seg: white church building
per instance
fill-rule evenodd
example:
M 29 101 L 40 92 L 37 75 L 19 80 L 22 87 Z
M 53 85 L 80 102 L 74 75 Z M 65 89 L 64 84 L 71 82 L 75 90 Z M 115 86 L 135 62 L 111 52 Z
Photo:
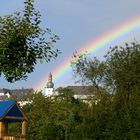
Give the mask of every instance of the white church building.
M 54 93 L 54 83 L 52 81 L 52 74 L 50 73 L 48 77 L 48 81 L 45 88 L 44 87 L 43 94 L 45 96 L 50 96 L 54 95 L 55 91 Z
M 85 101 L 83 102 L 88 102 L 89 100 L 90 99 L 95 97 L 96 96 L 92 93 L 94 92 L 89 92 L 89 89 L 93 89 L 92 91 L 96 92 L 96 88 L 94 86 L 94 89 L 89 86 L 68 86 L 65 88 L 67 88 L 72 90 L 74 94 L 73 96 L 75 99 L 79 99 Z M 48 80 L 46 85 L 42 91 L 42 94 L 47 97 L 52 96 L 56 96 L 60 94 L 58 89 L 55 90 L 54 87 L 54 83 L 52 81 L 52 74 L 50 73 L 48 77 Z

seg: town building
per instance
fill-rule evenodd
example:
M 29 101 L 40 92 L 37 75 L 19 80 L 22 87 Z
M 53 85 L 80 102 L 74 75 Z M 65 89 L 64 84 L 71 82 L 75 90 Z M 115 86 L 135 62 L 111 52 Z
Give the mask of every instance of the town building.
M 48 80 L 46 85 L 43 91 L 42 91 L 44 96 L 52 96 L 56 95 L 56 93 L 54 89 L 54 84 L 52 80 L 52 74 L 50 73 L 48 77 Z
M 79 99 L 85 101 L 83 102 L 87 102 L 92 99 L 95 98 L 95 94 L 97 90 L 96 90 L 95 86 L 93 89 L 93 86 L 82 86 L 78 85 L 80 86 L 68 86 L 64 88 L 70 89 L 74 94 L 73 96 L 75 99 Z M 48 79 L 47 83 L 45 87 L 42 91 L 43 95 L 46 97 L 52 96 L 56 96 L 60 94 L 59 91 L 61 90 L 58 90 L 62 88 L 61 87 L 56 89 L 54 89 L 54 84 L 52 80 L 53 78 L 52 79 L 52 74 L 50 73 L 48 77 Z
M 0 101 L 12 99 L 16 100 L 20 105 L 21 107 L 27 104 L 27 103 L 31 103 L 30 98 L 31 98 L 33 93 L 34 93 L 34 90 L 32 88 L 28 89 L 23 89 L 25 88 L 19 89 L 8 89 L 2 88 L 4 89 L 0 89 Z

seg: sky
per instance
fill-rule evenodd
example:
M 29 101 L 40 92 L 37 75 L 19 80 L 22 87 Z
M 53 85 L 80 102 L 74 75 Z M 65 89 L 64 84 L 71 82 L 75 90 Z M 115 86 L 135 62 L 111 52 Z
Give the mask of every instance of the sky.
M 42 82 L 44 86 L 47 82 L 47 78 L 50 72 L 52 73 L 58 69 L 63 65 L 64 61 L 70 62 L 73 54 L 75 51 L 79 51 L 80 49 L 85 47 L 88 43 L 105 34 L 113 28 L 118 26 L 127 21 L 129 21 L 134 17 L 140 16 L 140 10 L 139 6 L 140 4 L 140 0 L 35 0 L 35 5 L 36 9 L 40 11 L 42 16 L 41 18 L 42 22 L 41 26 L 51 28 L 52 32 L 60 37 L 60 40 L 54 46 L 62 52 L 56 59 L 48 63 L 39 64 L 39 62 L 35 67 L 35 71 L 28 75 L 27 81 L 22 80 L 14 83 L 9 83 L 4 79 L 4 75 L 0 77 L 0 88 L 7 88 L 11 89 L 18 88 L 34 88 L 39 87 Z M 110 46 L 120 45 L 124 45 L 125 41 L 129 43 L 135 40 L 140 42 L 140 30 L 138 29 L 134 31 L 123 36 L 101 48 L 91 54 L 92 57 L 97 56 L 100 60 L 105 55 L 108 50 Z M 24 0 L 5 0 L 0 2 L 0 16 L 5 16 L 3 15 L 11 14 L 16 11 L 21 11 L 25 8 L 23 4 Z M 60 75 L 57 79 L 53 79 L 54 84 L 56 88 L 61 86 L 62 87 L 75 84 L 75 77 L 74 79 L 72 68 L 69 68 L 66 72 Z

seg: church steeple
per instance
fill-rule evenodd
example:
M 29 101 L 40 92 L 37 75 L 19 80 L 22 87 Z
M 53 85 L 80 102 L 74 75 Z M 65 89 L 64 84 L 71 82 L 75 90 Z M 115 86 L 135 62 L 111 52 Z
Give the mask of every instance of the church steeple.
M 53 88 L 54 87 L 54 83 L 52 81 L 52 74 L 50 73 L 49 75 L 47 84 L 47 88 Z

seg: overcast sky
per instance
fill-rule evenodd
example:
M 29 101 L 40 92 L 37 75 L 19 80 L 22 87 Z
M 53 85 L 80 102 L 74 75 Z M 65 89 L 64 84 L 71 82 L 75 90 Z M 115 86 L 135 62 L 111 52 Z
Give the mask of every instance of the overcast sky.
M 37 64 L 34 72 L 28 75 L 28 79 L 25 81 L 21 81 L 11 84 L 6 81 L 3 76 L 0 79 L 0 88 L 28 88 L 32 87 L 38 83 L 52 71 L 53 71 L 61 66 L 63 61 L 71 58 L 73 53 L 81 48 L 85 44 L 98 37 L 104 33 L 106 33 L 112 28 L 132 18 L 140 15 L 140 0 L 36 0 L 35 3 L 36 8 L 41 11 L 42 17 L 42 26 L 51 28 L 53 33 L 57 34 L 61 38 L 55 45 L 56 48 L 60 49 L 62 53 L 59 56 L 56 60 L 49 63 Z M 12 13 L 16 11 L 22 11 L 24 7 L 23 8 L 23 4 L 24 0 L 5 0 L 0 2 L 0 14 L 1 16 Z M 54 80 L 55 87 L 71 85 L 75 84 L 74 83 L 74 79 L 72 75 L 72 70 L 66 72 L 63 76 L 56 80 Z M 126 42 L 130 42 L 134 41 L 134 37 L 139 43 L 140 39 L 140 30 L 136 30 L 136 31 L 124 36 L 119 40 L 109 45 L 117 45 L 122 44 Z M 91 54 L 100 58 L 105 54 L 108 49 L 108 45 L 102 49 L 97 51 L 96 54 Z

